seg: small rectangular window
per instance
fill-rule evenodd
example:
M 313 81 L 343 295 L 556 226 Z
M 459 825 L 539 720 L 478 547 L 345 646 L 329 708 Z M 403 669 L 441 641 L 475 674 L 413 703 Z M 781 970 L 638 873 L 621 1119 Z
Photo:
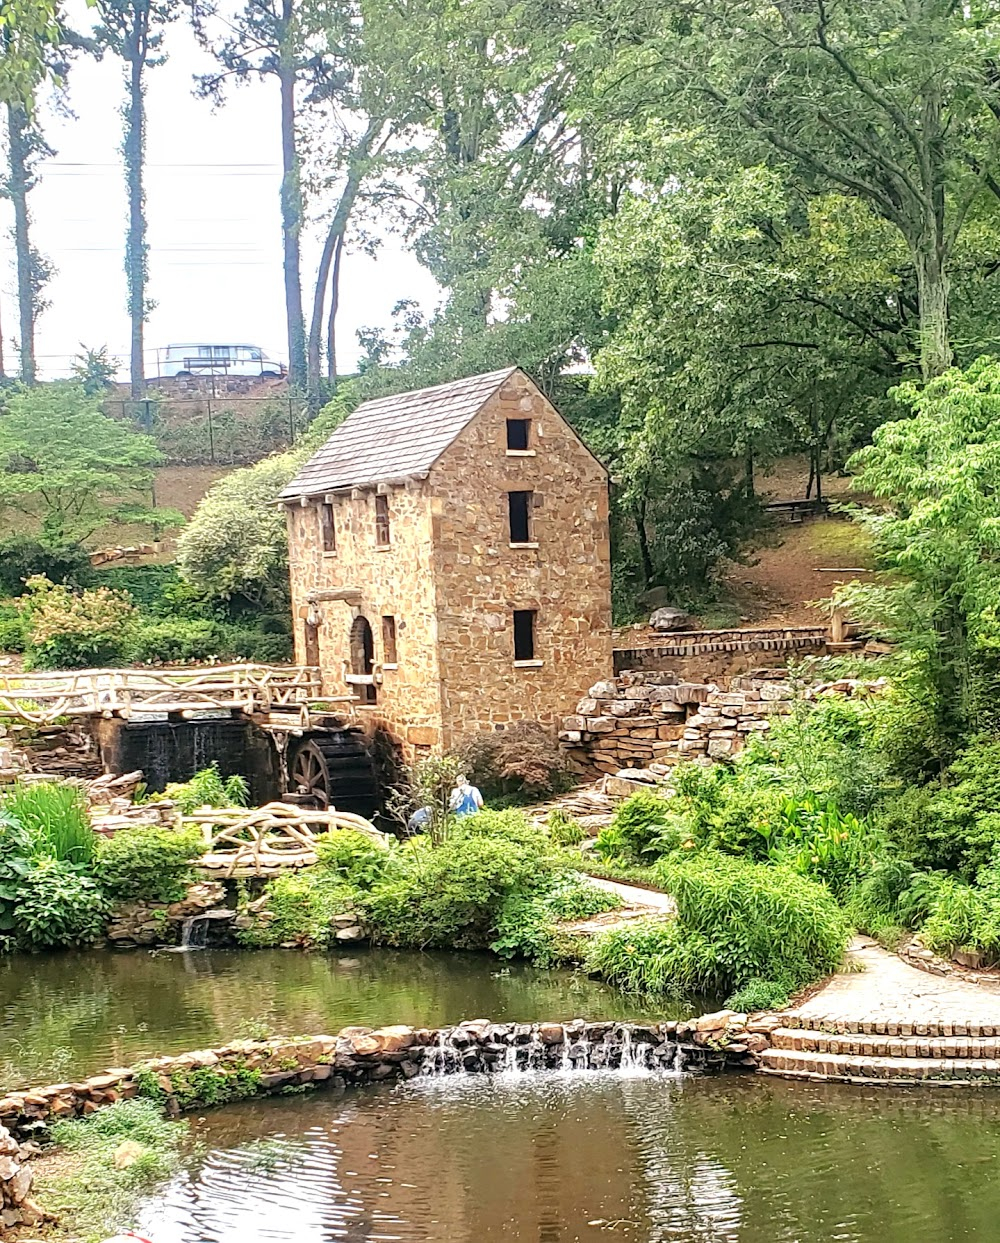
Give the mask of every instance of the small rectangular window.
M 383 659 L 385 664 L 397 664 L 396 626 L 396 620 L 394 616 L 388 615 L 382 617 Z
M 514 632 L 514 661 L 535 660 L 535 630 L 536 610 L 514 610 L 513 614 Z
M 507 450 L 524 451 L 529 450 L 530 430 L 530 419 L 506 419 L 507 435 Z
M 381 495 L 376 495 L 375 500 L 376 524 L 376 545 L 381 546 L 387 546 L 390 542 L 390 524 L 388 502 L 387 496 Z
M 319 506 L 319 515 L 322 549 L 324 553 L 330 553 L 336 551 L 336 537 L 333 508 L 332 504 L 322 502 Z
M 513 491 L 508 493 L 510 542 L 514 544 L 531 542 L 531 491 Z

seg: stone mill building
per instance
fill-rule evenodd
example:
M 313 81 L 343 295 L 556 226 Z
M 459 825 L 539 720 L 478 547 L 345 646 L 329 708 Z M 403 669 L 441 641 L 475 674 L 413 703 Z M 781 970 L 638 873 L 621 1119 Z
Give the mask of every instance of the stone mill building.
M 611 627 L 607 472 L 541 391 L 519 369 L 507 369 L 439 386 L 366 402 L 345 420 L 281 494 L 288 522 L 296 660 L 322 669 L 325 695 L 355 694 L 354 711 L 396 738 L 410 759 L 427 749 L 451 749 L 476 732 L 501 729 L 524 718 L 554 725 L 575 707 L 581 688 L 610 675 Z

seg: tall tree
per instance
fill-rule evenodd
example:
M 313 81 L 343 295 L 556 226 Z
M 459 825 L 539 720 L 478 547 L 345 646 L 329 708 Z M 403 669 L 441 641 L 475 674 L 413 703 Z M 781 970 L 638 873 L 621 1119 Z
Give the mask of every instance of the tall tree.
M 984 196 L 1000 194 L 1000 98 L 997 94 L 997 56 L 1000 16 L 990 0 L 846 0 L 841 4 L 826 0 L 696 0 L 682 11 L 635 6 L 647 26 L 655 22 L 655 33 L 638 39 L 615 58 L 605 77 L 604 118 L 653 112 L 678 128 L 702 125 L 738 159 L 789 164 L 818 189 L 832 189 L 862 199 L 899 232 L 916 271 L 921 369 L 926 379 L 942 372 L 953 360 L 949 307 L 952 260 L 971 209 Z
M 47 75 L 47 51 L 60 40 L 61 31 L 55 0 L 2 0 L 0 9 L 0 103 L 16 102 L 27 109 L 31 108 L 36 88 Z
M 144 391 L 144 327 L 152 306 L 147 295 L 148 271 L 148 251 L 144 183 L 145 129 L 145 74 L 148 69 L 163 63 L 162 47 L 164 26 L 179 15 L 178 5 L 171 0 L 93 0 L 101 18 L 96 37 L 124 62 L 127 95 L 123 111 L 124 128 L 122 150 L 125 171 L 128 211 L 125 257 L 127 308 L 130 320 L 130 378 L 132 399 L 140 399 Z
M 305 213 L 301 149 L 302 131 L 301 107 L 327 99 L 349 76 L 343 65 L 343 39 L 353 14 L 347 5 L 316 6 L 309 0 L 249 0 L 242 11 L 226 23 L 227 34 L 210 46 L 223 69 L 198 79 L 201 94 L 220 100 L 227 80 L 272 79 L 277 83 L 280 109 L 282 179 L 280 194 L 283 250 L 283 271 L 290 383 L 293 388 L 304 388 L 307 376 L 306 333 L 302 292 L 302 234 Z

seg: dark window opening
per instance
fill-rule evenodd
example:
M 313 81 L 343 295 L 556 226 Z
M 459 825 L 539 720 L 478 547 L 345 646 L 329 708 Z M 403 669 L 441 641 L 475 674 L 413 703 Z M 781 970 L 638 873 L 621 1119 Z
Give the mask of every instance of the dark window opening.
M 375 500 L 376 524 L 376 545 L 385 546 L 390 543 L 390 527 L 388 499 L 385 495 L 376 495 Z
M 371 625 L 363 615 L 359 615 L 352 624 L 349 640 L 351 659 L 351 671 L 353 675 L 372 676 L 374 668 L 374 640 Z M 355 684 L 355 692 L 363 703 L 375 703 L 377 699 L 377 691 L 373 682 Z
M 528 543 L 531 539 L 531 524 L 530 519 L 532 495 L 530 491 L 515 491 L 508 493 L 510 539 L 510 543 Z
M 514 660 L 523 661 L 535 659 L 535 628 L 536 610 L 514 610 L 513 616 L 514 628 Z
M 324 503 L 319 506 L 319 514 L 322 548 L 324 552 L 334 552 L 336 548 L 336 539 L 333 508 L 332 504 Z
M 530 429 L 530 419 L 506 419 L 507 435 L 507 450 L 524 451 L 529 449 Z
M 390 615 L 382 617 L 382 630 L 384 662 L 388 664 L 397 664 L 396 618 Z

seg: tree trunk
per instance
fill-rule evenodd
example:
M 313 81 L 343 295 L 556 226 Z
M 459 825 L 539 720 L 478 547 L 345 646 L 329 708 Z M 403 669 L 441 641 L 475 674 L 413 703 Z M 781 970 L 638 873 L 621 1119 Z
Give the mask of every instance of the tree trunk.
M 147 258 L 146 223 L 144 211 L 143 173 L 145 117 L 142 79 L 145 54 L 141 49 L 143 37 L 137 30 L 133 45 L 129 50 L 129 93 L 125 111 L 125 131 L 122 151 L 125 165 L 128 206 L 128 225 L 125 266 L 127 282 L 127 306 L 131 328 L 130 351 L 130 379 L 132 400 L 140 400 L 144 393 L 144 324 L 146 316 L 146 272 Z
M 635 523 L 645 584 L 648 588 L 652 584 L 654 576 L 654 569 L 646 527 L 646 503 L 644 498 L 639 503 L 635 516 Z
M 339 305 L 339 289 L 342 257 L 346 238 L 342 234 L 338 240 L 334 261 L 331 285 L 331 300 L 327 326 L 327 376 L 333 390 L 336 390 L 338 378 L 336 340 L 336 322 Z
M 935 244 L 915 248 L 913 256 L 917 278 L 920 327 L 920 356 L 923 379 L 929 380 L 947 370 L 952 364 L 953 358 L 949 337 L 949 280 Z
M 7 109 L 9 157 L 10 173 L 7 188 L 13 207 L 19 325 L 20 378 L 25 385 L 35 384 L 36 370 L 34 337 L 35 323 L 35 301 L 32 276 L 33 263 L 30 241 L 30 221 L 27 198 L 30 181 L 28 162 L 30 152 L 29 119 L 24 109 L 8 102 Z
M 295 68 L 288 60 L 286 49 L 282 48 L 282 62 L 278 70 L 281 104 L 282 179 L 281 188 L 281 215 L 283 239 L 283 266 L 289 365 L 289 385 L 294 390 L 302 390 L 307 378 L 305 331 L 301 289 L 301 252 L 302 200 L 299 164 L 296 141 L 295 110 Z M 291 16 L 292 0 L 283 0 L 285 33 L 283 41 L 288 39 L 287 29 Z
M 377 126 L 370 125 L 352 153 L 345 185 L 327 233 L 317 273 L 308 344 L 308 386 L 311 397 L 318 391 L 322 365 L 323 324 L 326 292 L 332 269 L 334 284 L 332 295 L 331 317 L 327 330 L 327 341 L 331 341 L 338 300 L 339 269 L 344 238 L 364 176 L 364 162 L 367 158 L 372 142 L 382 123 Z M 332 379 L 336 378 L 335 362 L 328 373 Z

